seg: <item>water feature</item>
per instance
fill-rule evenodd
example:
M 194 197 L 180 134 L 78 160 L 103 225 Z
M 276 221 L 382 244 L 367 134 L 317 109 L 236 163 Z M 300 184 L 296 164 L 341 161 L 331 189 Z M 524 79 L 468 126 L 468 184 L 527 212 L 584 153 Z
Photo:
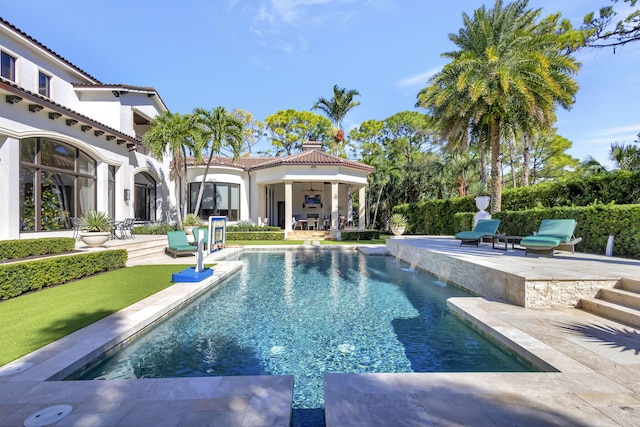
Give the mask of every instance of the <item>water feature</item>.
M 294 408 L 301 411 L 312 411 L 323 407 L 322 375 L 326 372 L 442 372 L 465 371 L 529 371 L 529 366 L 491 343 L 448 311 L 445 300 L 452 296 L 470 296 L 460 289 L 445 285 L 434 276 L 421 271 L 409 273 L 403 270 L 406 263 L 397 264 L 392 257 L 373 257 L 338 251 L 298 252 L 273 252 L 245 253 L 240 258 L 244 265 L 241 271 L 128 345 L 71 379 L 94 379 L 253 375 L 295 375 Z

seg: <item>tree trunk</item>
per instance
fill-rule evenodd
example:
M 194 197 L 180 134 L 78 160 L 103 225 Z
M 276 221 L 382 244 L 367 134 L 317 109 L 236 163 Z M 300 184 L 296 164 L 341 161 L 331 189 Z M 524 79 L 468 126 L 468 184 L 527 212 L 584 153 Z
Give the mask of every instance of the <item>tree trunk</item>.
M 381 195 L 383 191 L 386 184 L 382 185 L 381 184 L 380 190 L 378 194 L 375 211 L 374 212 L 373 222 L 371 223 L 374 228 L 376 225 L 377 214 L 378 212 Z
M 197 215 L 199 215 L 201 203 L 203 196 L 204 185 L 206 180 L 207 175 L 210 168 L 210 164 L 212 160 L 213 154 L 213 149 L 212 149 L 209 156 L 203 177 L 201 184 L 199 188 L 196 204 L 194 211 Z
M 529 180 L 531 171 L 530 166 L 531 159 L 530 146 L 529 135 L 525 133 L 523 136 L 523 186 L 529 186 Z
M 510 168 L 511 169 L 512 187 L 515 188 L 517 187 L 515 169 L 514 150 L 515 140 L 509 143 Z
M 486 188 L 487 182 L 487 146 L 486 141 L 481 143 L 480 152 L 481 154 L 480 158 L 481 168 L 481 181 L 484 185 Z
M 501 211 L 501 200 L 502 182 L 501 175 L 500 152 L 500 119 L 494 119 L 491 124 L 490 136 L 491 142 L 491 176 L 492 186 L 491 209 L 492 213 Z

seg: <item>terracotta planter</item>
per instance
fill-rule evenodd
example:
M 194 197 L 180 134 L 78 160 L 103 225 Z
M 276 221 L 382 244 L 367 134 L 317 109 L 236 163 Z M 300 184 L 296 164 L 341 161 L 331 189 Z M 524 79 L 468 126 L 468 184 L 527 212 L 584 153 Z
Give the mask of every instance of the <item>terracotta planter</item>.
M 109 239 L 111 234 L 110 232 L 81 232 L 80 237 L 84 244 L 85 244 L 89 247 L 99 247 L 104 246 Z

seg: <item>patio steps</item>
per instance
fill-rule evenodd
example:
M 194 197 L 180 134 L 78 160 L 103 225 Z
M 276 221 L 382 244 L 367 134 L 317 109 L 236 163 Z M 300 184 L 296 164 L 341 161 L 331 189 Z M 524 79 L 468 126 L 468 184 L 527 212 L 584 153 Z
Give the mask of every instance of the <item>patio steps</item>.
M 597 315 L 605 317 L 636 327 L 640 327 L 640 280 L 622 278 L 614 288 L 601 288 L 595 298 L 582 298 L 579 303 L 579 308 Z
M 318 231 L 310 230 L 312 231 L 304 230 L 293 230 L 287 234 L 287 240 L 327 240 L 330 236 L 330 231 Z
M 125 247 L 128 253 L 128 262 L 135 261 L 139 261 L 147 257 L 154 257 L 159 254 L 163 254 L 164 250 L 167 245 L 167 238 L 163 234 L 156 239 L 152 239 L 141 242 L 137 242 L 134 240 L 129 240 Z

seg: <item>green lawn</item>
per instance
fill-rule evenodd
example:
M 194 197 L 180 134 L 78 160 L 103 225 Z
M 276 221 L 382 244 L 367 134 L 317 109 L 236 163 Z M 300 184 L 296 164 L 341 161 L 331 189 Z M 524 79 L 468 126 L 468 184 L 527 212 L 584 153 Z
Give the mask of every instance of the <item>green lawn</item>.
M 171 286 L 171 274 L 186 269 L 188 265 L 150 265 L 124 268 L 14 298 L 0 302 L 0 366 L 41 347 L 168 287 Z

